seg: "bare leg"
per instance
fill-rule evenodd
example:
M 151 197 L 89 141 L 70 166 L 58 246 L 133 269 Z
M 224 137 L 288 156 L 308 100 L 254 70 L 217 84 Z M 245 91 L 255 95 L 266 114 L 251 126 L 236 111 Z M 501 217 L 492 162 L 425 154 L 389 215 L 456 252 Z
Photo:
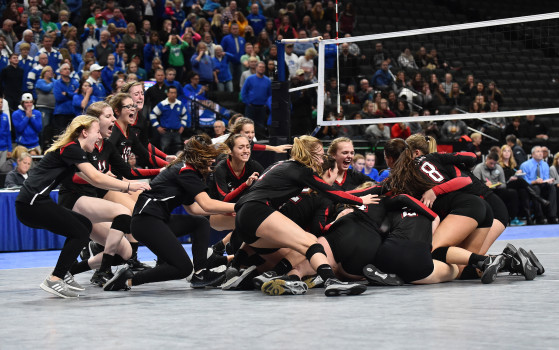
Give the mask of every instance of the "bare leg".
M 496 240 L 503 232 L 505 230 L 505 226 L 498 220 L 494 219 L 491 227 L 478 253 L 478 254 L 485 255 Z
M 433 250 L 440 247 L 456 246 L 465 240 L 477 227 L 477 221 L 471 218 L 464 216 L 451 214 L 446 217 L 439 225 L 433 235 Z
M 440 283 L 449 281 L 453 280 L 457 277 L 458 273 L 458 269 L 456 265 L 449 265 L 437 260 L 433 260 L 434 265 L 434 269 L 432 273 L 427 277 L 423 279 L 416 281 L 410 282 L 413 284 L 429 284 Z
M 111 222 L 102 222 L 93 224 L 93 228 L 91 236 L 92 240 L 100 244 L 105 245 L 109 230 L 110 230 Z M 129 242 L 125 238 L 121 237 L 120 241 L 117 246 L 116 253 L 125 260 L 129 260 L 132 254 L 132 249 Z M 102 259 L 103 253 L 100 253 L 88 259 L 88 264 L 92 269 L 96 269 L 100 267 Z
M 235 217 L 231 216 L 224 215 L 218 214 L 220 215 L 211 215 L 210 218 L 210 225 L 213 229 L 217 231 L 232 230 L 235 228 Z

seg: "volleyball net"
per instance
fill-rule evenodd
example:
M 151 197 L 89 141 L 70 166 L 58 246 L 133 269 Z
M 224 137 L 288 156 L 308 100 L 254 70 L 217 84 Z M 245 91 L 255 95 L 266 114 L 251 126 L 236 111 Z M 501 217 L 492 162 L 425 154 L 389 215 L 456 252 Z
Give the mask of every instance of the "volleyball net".
M 322 126 L 333 125 L 351 125 L 385 123 L 480 119 L 491 123 L 491 119 L 519 116 L 559 114 L 559 12 L 536 15 L 368 35 L 324 40 L 318 38 L 306 39 L 316 42 L 318 47 L 318 82 L 300 88 L 318 88 L 317 124 Z M 411 116 L 400 117 L 368 118 L 363 109 L 365 100 L 386 99 L 391 103 L 403 101 Z M 442 94 L 442 89 L 451 89 L 445 82 L 447 74 L 451 74 L 450 83 L 457 83 L 460 91 Z M 357 67 L 347 65 L 346 52 L 357 53 Z M 380 78 L 376 76 L 384 61 L 388 66 Z M 492 100 L 498 101 L 497 111 L 488 111 Z M 466 84 L 469 75 L 473 77 L 473 92 Z M 369 85 L 367 94 L 360 93 L 363 82 Z M 340 112 L 344 115 L 344 119 L 335 118 Z M 361 100 L 352 97 L 352 89 L 355 96 L 361 95 Z M 280 44 L 279 55 L 283 56 L 283 48 Z M 407 47 L 409 53 L 400 57 Z M 285 39 L 282 44 L 294 42 Z

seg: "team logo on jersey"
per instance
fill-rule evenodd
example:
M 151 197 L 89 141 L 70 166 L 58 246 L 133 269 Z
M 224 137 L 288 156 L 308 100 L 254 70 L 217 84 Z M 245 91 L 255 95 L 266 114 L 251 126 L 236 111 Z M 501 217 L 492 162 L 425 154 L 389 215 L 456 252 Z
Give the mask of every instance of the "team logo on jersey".
M 359 206 L 355 206 L 355 208 L 364 212 L 368 212 L 368 206 L 366 205 L 361 205 Z
M 301 201 L 302 198 L 299 196 L 294 196 L 296 197 L 292 197 L 291 196 L 290 201 L 296 204 L 300 201 Z
M 411 211 L 405 210 L 405 207 L 402 213 L 402 218 L 409 217 L 416 217 L 419 215 L 416 213 Z
M 106 162 L 104 159 L 103 161 L 99 161 L 98 164 L 98 170 L 103 173 L 107 172 L 106 171 Z

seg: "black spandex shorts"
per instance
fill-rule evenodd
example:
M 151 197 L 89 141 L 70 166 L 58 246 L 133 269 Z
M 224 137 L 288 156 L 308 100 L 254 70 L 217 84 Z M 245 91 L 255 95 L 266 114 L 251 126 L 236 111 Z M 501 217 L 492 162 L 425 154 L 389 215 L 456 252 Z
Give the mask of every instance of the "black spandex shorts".
M 506 227 L 509 222 L 509 214 L 506 206 L 502 199 L 497 195 L 494 192 L 485 197 L 486 202 L 492 210 L 494 219 L 499 221 Z
M 243 204 L 240 209 L 237 210 L 235 220 L 235 230 L 239 232 L 244 242 L 248 244 L 251 244 L 255 242 L 260 238 L 256 236 L 256 231 L 263 221 L 276 210 L 273 208 L 263 203 L 252 201 Z
M 392 273 L 396 274 L 400 277 L 407 283 L 420 280 L 426 278 L 433 272 L 434 268 L 431 253 L 431 245 L 425 242 L 406 240 L 389 236 L 378 249 L 374 263 L 375 266 L 385 273 Z
M 490 225 L 486 226 L 489 221 L 487 217 L 487 208 L 484 203 L 485 201 L 479 197 L 474 195 L 456 191 L 444 195 L 437 198 L 434 203 L 432 208 L 440 217 L 442 221 L 446 216 L 451 214 L 469 217 L 477 221 L 479 228 L 492 226 Z M 492 214 L 490 218 L 491 224 L 493 219 Z
M 364 266 L 373 262 L 377 251 L 381 243 L 381 235 L 374 228 L 350 214 L 348 214 L 337 221 L 324 237 L 328 242 L 332 250 L 336 262 L 340 263 L 343 268 L 347 273 L 355 275 L 363 275 L 362 270 Z
M 60 191 L 59 194 L 58 200 L 58 204 L 70 210 L 72 210 L 74 206 L 78 199 L 84 195 L 84 194 L 79 193 L 72 191 Z
M 393 238 L 423 242 L 430 245 L 432 242 L 432 221 L 422 215 L 414 214 L 416 213 L 411 214 L 403 210 L 398 211 L 391 211 L 387 213 L 387 217 L 389 218 L 391 225 L 389 236 Z

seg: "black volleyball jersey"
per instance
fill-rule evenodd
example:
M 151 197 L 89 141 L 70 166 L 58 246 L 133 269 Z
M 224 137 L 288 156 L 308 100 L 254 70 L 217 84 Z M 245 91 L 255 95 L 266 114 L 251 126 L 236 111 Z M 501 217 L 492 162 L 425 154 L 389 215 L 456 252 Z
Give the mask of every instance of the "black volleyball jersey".
M 77 141 L 72 141 L 59 149 L 46 154 L 36 167 L 30 170 L 28 179 L 24 182 L 16 201 L 23 202 L 31 205 L 43 201 L 50 201 L 50 192 L 58 186 L 64 180 L 73 176 L 78 169 L 76 165 L 88 162 L 86 152 L 82 149 Z
M 363 183 L 373 181 L 371 178 L 364 174 L 356 171 L 353 169 L 348 169 L 343 178 L 341 182 L 336 181 L 333 186 L 341 189 L 345 191 L 352 190 Z
M 362 200 L 359 198 L 328 185 L 322 178 L 311 169 L 296 161 L 291 160 L 277 162 L 266 169 L 256 182 L 251 187 L 246 194 L 241 197 L 235 207 L 236 212 L 244 203 L 251 201 L 258 201 L 272 206 L 277 209 L 290 198 L 299 194 L 305 187 L 309 187 L 320 192 L 325 194 L 328 198 L 334 201 L 347 204 L 362 204 Z
M 173 209 L 180 205 L 188 205 L 192 204 L 199 193 L 207 191 L 208 189 L 201 174 L 191 166 L 187 164 L 176 164 L 163 171 L 150 182 L 151 190 L 141 193 L 134 208 L 133 215 L 148 214 L 160 218 L 166 221 L 168 220 Z
M 431 244 L 432 240 L 432 222 L 438 215 L 435 213 L 418 200 L 408 195 L 402 194 L 389 199 L 386 203 L 387 211 L 387 217 L 390 228 L 387 236 L 395 238 L 415 241 L 419 241 Z
M 128 135 L 123 131 L 117 123 L 115 123 L 112 133 L 108 140 L 114 145 L 124 161 L 127 163 L 131 153 L 135 154 L 139 163 L 152 165 L 151 166 L 160 168 L 168 164 L 166 161 L 161 159 L 154 154 L 150 153 L 142 144 L 138 138 L 137 134 L 133 131 L 130 131 Z
M 236 175 L 232 168 L 230 159 L 228 158 L 218 163 L 213 174 L 213 178 L 214 180 L 212 185 L 213 189 L 212 193 L 212 197 L 219 200 L 233 203 L 237 201 L 244 192 L 250 187 L 245 184 L 247 180 L 254 172 L 258 172 L 261 175 L 263 171 L 263 167 L 256 161 L 251 159 L 247 162 L 240 176 Z
M 322 236 L 325 232 L 329 223 L 335 219 L 335 210 L 334 203 L 324 195 L 311 191 L 305 190 L 296 196 L 290 198 L 285 204 L 280 207 L 280 212 L 306 231 L 318 237 Z
M 102 173 L 106 173 L 110 171 L 120 179 L 125 178 L 130 179 L 151 178 L 157 176 L 161 170 L 157 169 L 132 169 L 123 159 L 114 145 L 106 140 L 103 140 L 100 147 L 96 145 L 92 152 L 87 154 L 88 161 L 98 170 Z M 76 175 L 71 178 L 67 179 L 62 183 L 61 192 L 70 191 L 89 196 L 97 196 L 99 193 L 98 189 Z

